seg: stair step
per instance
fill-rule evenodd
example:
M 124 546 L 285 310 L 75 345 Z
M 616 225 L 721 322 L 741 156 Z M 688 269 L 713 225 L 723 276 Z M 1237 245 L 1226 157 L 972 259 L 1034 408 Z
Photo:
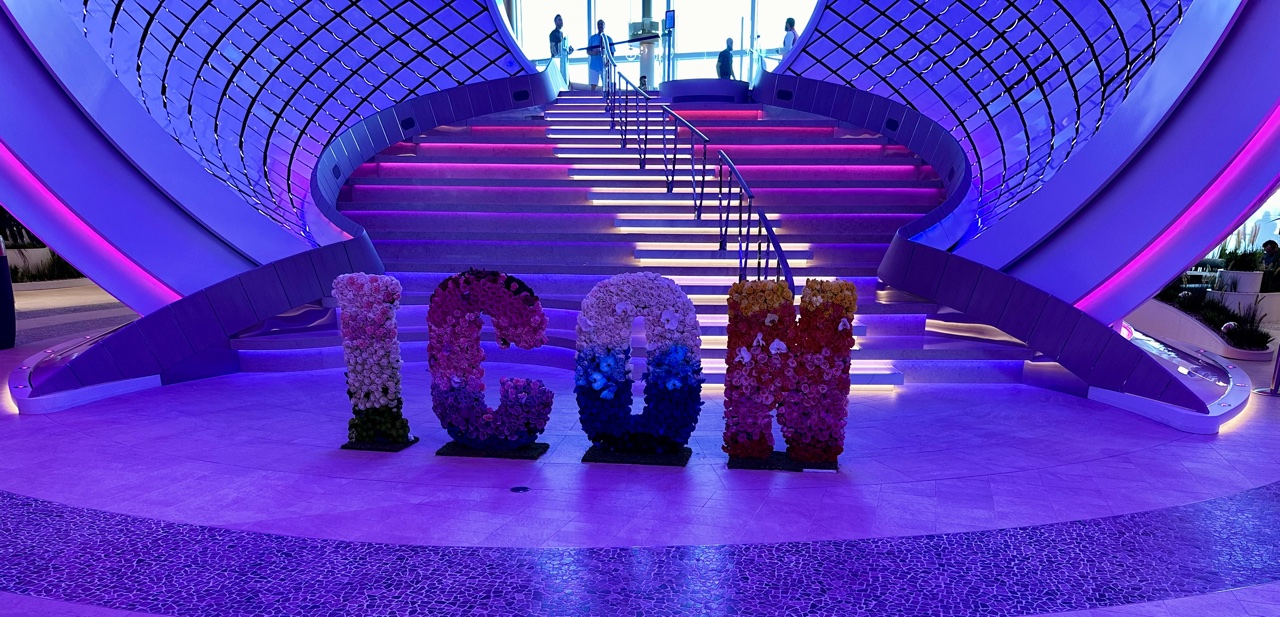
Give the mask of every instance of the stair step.
M 420 144 L 431 147 L 404 153 L 376 155 L 372 162 L 384 162 L 478 164 L 490 163 L 499 158 L 504 164 L 555 165 L 569 164 L 575 167 L 639 168 L 640 158 L 634 148 L 624 151 L 617 147 L 599 148 L 596 154 L 578 149 L 570 149 L 556 153 L 553 143 L 541 144 L 487 145 L 483 148 L 447 148 L 446 145 L 471 146 L 476 144 Z M 790 155 L 783 156 L 762 151 L 737 154 L 729 153 L 736 165 L 799 166 L 829 166 L 833 161 L 816 153 L 811 156 Z M 919 159 L 900 156 L 869 156 L 845 157 L 844 162 L 861 166 L 889 165 L 894 166 L 919 164 Z M 664 161 L 657 147 L 646 156 L 647 168 L 662 170 Z M 714 172 L 715 150 L 708 149 L 707 173 Z M 687 170 L 690 160 L 686 150 L 675 159 Z M 538 150 L 547 150 L 546 154 L 540 154 Z M 511 152 L 519 147 L 521 152 Z
M 483 172 L 476 177 L 445 177 L 430 175 L 416 177 L 398 169 L 393 176 L 368 175 L 354 176 L 347 182 L 351 186 L 381 186 L 482 187 L 505 188 L 518 181 L 520 187 L 554 187 L 575 189 L 592 188 L 606 191 L 620 189 L 666 193 L 667 181 L 660 166 L 656 174 L 645 176 L 570 176 L 566 170 L 544 169 L 525 177 L 504 177 Z M 752 189 L 810 189 L 827 188 L 834 189 L 877 188 L 940 189 L 938 180 L 897 180 L 875 179 L 824 181 L 808 181 L 801 179 L 749 181 Z M 677 191 L 688 193 L 692 191 L 692 180 L 687 169 L 678 171 L 672 185 Z M 717 186 L 715 175 L 696 174 L 705 184 L 706 190 L 714 192 Z M 426 168 L 432 165 L 419 165 Z
M 636 248 L 633 255 L 638 259 L 647 260 L 651 259 L 668 260 L 687 260 L 702 264 L 713 263 L 718 263 L 723 260 L 727 262 L 736 263 L 738 259 L 735 247 L 729 250 L 720 250 L 716 243 L 704 248 L 688 248 L 684 249 L 668 248 Z M 783 249 L 790 264 L 806 263 L 814 258 L 814 252 L 805 245 L 792 245 L 789 249 L 785 244 Z M 680 243 L 669 243 L 676 246 Z
M 627 216 L 627 220 L 694 220 L 694 206 L 691 198 L 662 201 L 626 201 L 576 204 L 503 202 L 491 203 L 391 201 L 357 201 L 341 200 L 337 208 L 343 212 L 373 211 L 394 212 L 557 213 L 574 214 L 608 214 L 616 217 Z M 859 205 L 789 205 L 773 207 L 770 217 L 783 222 L 789 229 L 791 217 L 828 215 L 840 217 L 850 225 L 875 225 L 876 230 L 903 220 L 911 220 L 931 210 L 931 206 Z
M 627 272 L 653 272 L 666 276 L 736 276 L 738 271 L 735 259 L 732 264 L 712 265 L 657 263 L 626 263 L 602 264 L 552 264 L 517 262 L 499 257 L 494 258 L 461 260 L 457 259 L 422 260 L 384 259 L 384 265 L 389 271 L 406 272 L 461 272 L 472 268 L 491 269 L 522 277 L 535 274 L 598 275 L 605 277 Z M 836 266 L 810 266 L 802 269 L 804 276 L 828 278 L 847 276 L 874 276 L 879 263 L 861 263 Z M 900 308 L 891 312 L 912 313 L 922 312 L 922 307 L 933 307 L 929 304 L 903 303 Z

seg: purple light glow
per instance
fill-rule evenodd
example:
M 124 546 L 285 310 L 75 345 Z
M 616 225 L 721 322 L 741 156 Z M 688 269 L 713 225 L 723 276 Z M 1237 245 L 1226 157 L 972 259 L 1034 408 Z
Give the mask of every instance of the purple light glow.
M 1184 230 L 1194 229 L 1208 223 L 1208 217 L 1212 215 L 1219 200 L 1239 189 L 1241 184 L 1251 179 L 1250 171 L 1256 159 L 1265 151 L 1280 145 L 1280 104 L 1277 104 L 1260 127 L 1219 175 L 1165 232 L 1143 251 L 1116 273 L 1093 289 L 1090 293 L 1075 303 L 1076 308 L 1091 314 L 1101 309 L 1102 305 L 1114 294 L 1139 283 L 1146 270 L 1177 248 L 1173 245 Z
M 59 198 L 17 158 L 4 142 L 0 142 L 0 173 L 16 180 L 30 199 L 34 201 L 43 215 L 48 216 L 61 232 L 67 234 L 65 245 L 74 245 L 85 248 L 87 252 L 82 258 L 106 264 L 111 271 L 118 273 L 128 280 L 132 292 L 139 295 L 125 301 L 140 312 L 147 312 L 178 300 L 181 296 L 129 258 L 87 224 Z M 123 290 L 118 286 L 106 285 L 113 293 L 120 294 Z

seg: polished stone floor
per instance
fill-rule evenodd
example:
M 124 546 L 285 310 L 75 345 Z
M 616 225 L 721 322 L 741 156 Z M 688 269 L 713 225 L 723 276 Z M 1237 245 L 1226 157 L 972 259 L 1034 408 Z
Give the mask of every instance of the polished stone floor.
M 397 455 L 341 451 L 348 413 L 339 370 L 287 375 L 241 374 L 145 391 L 46 416 L 0 416 L 0 615 L 119 615 L 118 609 L 157 614 L 415 614 L 579 614 L 1016 615 L 1058 612 L 1073 615 L 1280 615 L 1280 547 L 1272 531 L 1280 511 L 1280 427 L 1280 402 L 1259 398 L 1219 436 L 1188 435 L 1105 405 L 1029 387 L 917 385 L 851 395 L 847 450 L 838 474 L 729 471 L 719 447 L 722 408 L 717 395 L 708 394 L 689 467 L 681 469 L 579 463 L 588 443 L 577 428 L 568 372 L 490 363 L 488 374 L 542 377 L 559 395 L 546 437 L 552 450 L 538 462 L 458 459 L 433 456 L 446 437 L 429 411 L 425 365 L 406 366 L 407 415 L 423 442 Z
M 1251 429 L 1214 437 L 1192 436 L 1099 403 L 1021 385 L 913 385 L 894 392 L 857 392 L 851 397 L 847 447 L 839 474 L 786 474 L 728 470 L 721 450 L 722 405 L 718 396 L 708 395 L 687 469 L 581 464 L 588 442 L 577 426 L 569 371 L 491 363 L 487 378 L 508 374 L 542 377 L 558 395 L 546 436 L 552 450 L 537 462 L 443 458 L 433 452 L 449 439 L 430 412 L 425 365 L 409 364 L 405 372 L 407 417 L 423 442 L 395 455 L 338 450 L 349 414 L 340 370 L 292 374 L 240 374 L 145 391 L 50 415 L 0 417 L 0 489 L 63 503 L 173 521 L 332 539 L 474 546 L 634 546 L 841 539 L 989 529 L 1081 519 L 1190 503 L 1280 480 L 1280 442 L 1268 438 L 1277 426 L 1264 414 L 1245 414 Z

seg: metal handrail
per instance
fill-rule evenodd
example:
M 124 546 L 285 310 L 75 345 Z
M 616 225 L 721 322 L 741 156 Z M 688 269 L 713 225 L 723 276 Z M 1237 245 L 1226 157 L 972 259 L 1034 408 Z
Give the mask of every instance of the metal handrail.
M 795 288 L 793 275 L 784 250 L 770 221 L 765 212 L 754 204 L 754 193 L 730 157 L 722 150 L 718 152 L 717 177 L 717 210 L 720 226 L 720 250 L 726 250 L 730 222 L 733 217 L 733 196 L 736 191 L 737 207 L 737 249 L 740 281 L 747 281 L 752 248 L 754 243 L 755 276 L 758 281 L 771 275 L 776 279 L 783 279 L 794 294 Z
M 630 122 L 630 111 L 634 100 L 634 112 L 636 120 L 635 134 L 640 157 L 640 168 L 645 169 L 649 137 L 649 122 L 650 102 L 653 97 L 630 81 L 625 75 L 615 69 L 612 73 L 612 79 L 615 83 L 611 88 L 607 98 L 606 107 L 610 113 L 611 124 L 610 128 L 619 130 L 621 147 L 626 148 Z M 616 80 L 621 80 L 626 87 L 616 85 Z M 621 113 L 615 113 L 619 106 L 619 97 Z
M 766 213 L 754 205 L 754 192 L 728 155 L 722 150 L 717 153 L 717 230 L 719 234 L 719 251 L 726 251 L 734 207 L 732 194 L 737 194 L 737 228 L 736 238 L 740 281 L 747 279 L 754 244 L 755 275 L 757 279 L 769 276 L 784 280 L 794 293 L 795 287 L 790 266 L 782 246 Z M 692 201 L 696 220 L 701 220 L 707 191 L 708 153 L 710 138 L 667 105 L 662 105 L 662 157 L 668 194 L 674 192 L 674 185 L 679 172 L 677 161 L 686 142 L 688 150 Z M 605 101 L 611 128 L 620 131 L 622 149 L 627 147 L 628 134 L 634 131 L 640 156 L 639 167 L 644 170 L 647 162 L 651 96 L 617 71 L 606 45 Z M 682 128 L 687 131 L 688 141 L 683 143 L 680 133 Z M 634 128 L 631 121 L 633 108 L 636 120 Z
M 663 104 L 663 124 L 662 129 L 663 149 L 663 163 L 668 193 L 673 193 L 678 169 L 677 159 L 680 153 L 681 144 L 679 132 L 681 125 L 688 130 L 689 168 L 695 219 L 700 220 L 705 199 L 707 165 L 709 138 L 668 106 Z M 699 166 L 696 140 L 701 140 L 701 161 Z M 668 151 L 667 140 L 669 131 L 672 136 L 672 147 Z M 668 119 L 672 121 L 668 130 Z

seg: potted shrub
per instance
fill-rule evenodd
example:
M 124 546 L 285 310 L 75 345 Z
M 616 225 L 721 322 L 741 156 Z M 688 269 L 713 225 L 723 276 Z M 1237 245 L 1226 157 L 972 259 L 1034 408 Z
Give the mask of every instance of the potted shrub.
M 1233 292 L 1249 294 L 1256 294 L 1260 291 L 1263 277 L 1263 273 L 1260 269 L 1261 263 L 1261 251 L 1247 249 L 1239 251 L 1234 251 L 1225 258 L 1226 265 L 1225 269 L 1219 270 L 1216 288 L 1217 291 Z

